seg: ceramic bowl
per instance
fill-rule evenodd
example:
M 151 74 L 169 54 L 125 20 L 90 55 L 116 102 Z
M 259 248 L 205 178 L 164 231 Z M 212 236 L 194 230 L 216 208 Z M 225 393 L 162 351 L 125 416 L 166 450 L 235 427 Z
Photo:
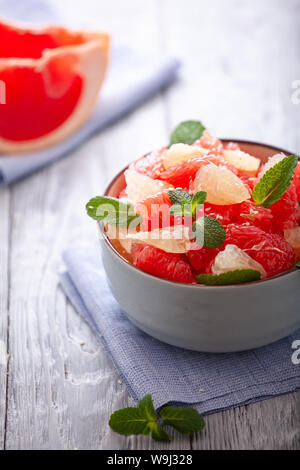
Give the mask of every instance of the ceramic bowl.
M 300 270 L 293 269 L 268 279 L 244 284 L 225 286 L 216 286 L 194 285 L 173 282 L 145 273 L 128 262 L 114 247 L 107 236 L 102 223 L 100 223 L 101 240 L 103 261 L 112 293 L 130 320 L 139 328 L 150 335 L 166 343 L 191 350 L 216 353 L 240 351 L 260 347 L 285 337 L 300 327 Z M 281 149 L 261 144 L 242 141 L 238 141 L 241 149 L 265 161 L 269 156 L 279 152 L 290 153 Z M 110 184 L 104 194 L 116 197 L 125 185 L 123 170 Z

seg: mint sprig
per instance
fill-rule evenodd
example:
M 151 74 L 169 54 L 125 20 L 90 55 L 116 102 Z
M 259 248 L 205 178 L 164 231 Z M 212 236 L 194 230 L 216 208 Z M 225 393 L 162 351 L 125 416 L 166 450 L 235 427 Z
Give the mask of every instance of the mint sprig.
M 197 121 L 190 120 L 186 121 L 180 123 L 174 130 L 171 135 L 170 140 L 170 145 L 177 143 L 181 143 L 190 144 L 194 143 L 196 140 L 200 139 L 205 128 L 201 122 Z
M 171 406 L 163 407 L 159 414 L 156 413 L 151 395 L 148 394 L 140 401 L 138 407 L 130 407 L 115 411 L 111 416 L 109 422 L 110 427 L 116 432 L 123 435 L 140 434 L 147 435 L 151 433 L 153 439 L 163 441 L 170 441 L 171 437 L 162 426 L 160 422 L 173 427 L 178 431 L 184 434 L 190 434 L 201 431 L 204 427 L 205 423 L 201 415 L 195 409 Z
M 87 214 L 92 218 L 96 220 L 106 221 L 105 222 L 111 225 L 123 227 L 129 227 L 134 228 L 140 225 L 142 221 L 142 217 L 135 213 L 133 205 L 124 202 L 116 198 L 104 196 L 96 196 L 89 201 L 86 205 Z
M 196 276 L 196 278 L 200 284 L 213 285 L 224 285 L 237 284 L 246 282 L 250 282 L 260 280 L 261 276 L 260 272 L 256 270 L 250 269 L 242 269 L 238 270 L 230 271 L 218 275 L 208 274 L 200 274 Z
M 299 269 L 300 269 L 300 260 L 296 262 L 295 267 Z
M 225 230 L 221 223 L 215 218 L 208 216 L 201 216 L 197 218 L 197 213 L 199 208 L 206 200 L 207 193 L 203 191 L 199 191 L 193 196 L 189 193 L 179 189 L 169 191 L 169 198 L 173 205 L 170 207 L 169 212 L 171 216 L 192 217 L 193 221 L 193 233 L 195 241 L 200 245 L 209 248 L 216 248 L 222 245 L 225 240 Z
M 272 167 L 263 175 L 254 188 L 252 193 L 252 197 L 256 204 L 256 205 L 268 208 L 277 201 L 281 199 L 291 183 L 294 171 L 297 165 L 298 160 L 296 156 L 291 155 L 284 158 Z

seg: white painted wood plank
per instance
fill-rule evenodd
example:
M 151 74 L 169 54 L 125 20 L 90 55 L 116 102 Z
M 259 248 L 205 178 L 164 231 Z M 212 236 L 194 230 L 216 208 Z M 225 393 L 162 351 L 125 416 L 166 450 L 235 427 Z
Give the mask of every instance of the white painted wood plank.
M 4 448 L 6 415 L 6 392 L 7 384 L 8 362 L 8 356 L 7 352 L 8 346 L 8 308 L 9 264 L 9 198 L 10 192 L 8 188 L 1 187 L 0 190 L 0 449 Z

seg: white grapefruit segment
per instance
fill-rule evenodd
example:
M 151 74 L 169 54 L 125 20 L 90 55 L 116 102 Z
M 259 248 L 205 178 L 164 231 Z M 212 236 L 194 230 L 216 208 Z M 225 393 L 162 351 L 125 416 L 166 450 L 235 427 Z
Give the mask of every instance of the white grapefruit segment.
M 258 270 L 261 274 L 262 278 L 266 277 L 266 272 L 261 264 L 254 260 L 245 252 L 235 245 L 230 244 L 226 246 L 225 250 L 218 253 L 216 257 L 212 266 L 212 274 L 219 275 L 231 271 L 245 269 L 251 269 Z
M 173 186 L 163 181 L 153 179 L 148 176 L 142 174 L 131 170 L 125 170 L 126 190 L 128 199 L 132 204 L 136 204 L 147 197 L 152 196 L 166 189 L 172 189 Z
M 239 177 L 223 165 L 218 166 L 212 163 L 201 167 L 197 173 L 193 185 L 193 189 L 195 192 L 201 190 L 207 193 L 206 201 L 213 204 L 220 205 L 228 205 L 240 203 L 250 198 L 250 195 L 248 190 Z
M 297 260 L 299 260 L 300 258 L 300 227 L 298 226 L 293 228 L 285 230 L 284 231 L 284 237 L 287 242 L 292 246 L 296 254 Z
M 283 153 L 278 153 L 280 154 L 276 154 L 270 157 L 269 158 L 268 160 L 261 168 L 258 175 L 259 179 L 271 168 L 287 156 Z
M 153 246 L 169 253 L 176 253 L 181 254 L 185 253 L 190 250 L 191 245 L 189 237 L 189 227 L 182 225 L 176 225 L 178 226 L 167 227 L 160 229 L 155 229 L 151 231 L 147 232 L 142 231 L 132 234 L 128 234 L 127 238 L 133 242 L 141 243 Z
M 176 143 L 171 146 L 165 153 L 164 162 L 164 167 L 167 169 L 177 164 L 178 163 L 188 159 L 200 157 L 207 154 L 209 151 L 198 146 L 181 143 Z
M 256 176 L 258 170 L 260 166 L 260 159 L 257 158 L 247 153 L 237 149 L 235 150 L 226 150 L 226 148 L 223 152 L 224 159 L 230 163 L 238 169 L 242 173 L 251 177 Z
M 81 126 L 89 117 L 94 107 L 100 89 L 105 77 L 108 63 L 109 47 L 109 35 L 104 33 L 86 33 L 82 32 L 72 33 L 62 28 L 52 26 L 48 28 L 32 29 L 11 26 L 24 35 L 27 31 L 31 33 L 57 35 L 61 40 L 62 46 L 43 50 L 41 57 L 37 59 L 30 58 L 0 58 L 0 70 L 11 71 L 12 73 L 19 68 L 28 68 L 42 76 L 47 97 L 54 99 L 62 94 L 69 81 L 56 82 L 52 75 L 52 68 L 61 67 L 67 62 L 72 64 L 72 73 L 81 76 L 83 83 L 81 94 L 73 111 L 66 120 L 55 129 L 41 137 L 25 140 L 11 140 L 0 136 L 0 153 L 23 153 L 42 149 L 55 144 L 69 136 Z M 72 43 L 72 36 L 74 41 L 78 37 L 78 43 Z

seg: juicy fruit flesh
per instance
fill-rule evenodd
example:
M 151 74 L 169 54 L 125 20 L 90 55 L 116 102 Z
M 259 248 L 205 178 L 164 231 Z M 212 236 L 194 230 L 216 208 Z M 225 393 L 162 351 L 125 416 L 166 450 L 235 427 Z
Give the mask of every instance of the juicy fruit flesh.
M 208 153 L 208 149 L 202 149 L 199 147 L 181 143 L 177 143 L 172 145 L 166 152 L 164 158 L 164 166 L 166 170 L 170 167 L 188 159 L 200 157 Z
M 232 172 L 226 167 L 222 165 L 218 166 L 212 163 L 208 164 L 210 165 L 202 166 L 197 173 L 193 184 L 193 188 L 195 192 L 202 190 L 207 193 L 207 202 L 218 205 L 228 205 L 240 203 L 250 198 L 248 190 L 241 180 Z
M 26 31 L 18 29 L 6 24 L 0 23 L 0 58 L 32 58 L 37 59 L 41 57 L 45 49 L 52 49 L 63 46 L 70 45 L 81 44 L 85 42 L 82 34 L 68 32 L 62 28 L 49 29 L 44 32 Z
M 234 167 L 227 162 L 221 157 L 213 155 L 207 155 L 207 156 L 189 159 L 178 163 L 175 165 L 161 172 L 159 176 L 160 179 L 168 182 L 175 187 L 180 187 L 185 189 L 189 189 L 191 182 L 194 180 L 197 173 L 202 167 L 211 164 L 219 165 L 223 165 L 231 170 L 235 171 Z
M 155 179 L 155 178 L 159 177 L 161 172 L 164 171 L 164 167 L 163 163 L 164 159 L 164 154 L 167 149 L 164 147 L 160 149 L 152 152 L 136 160 L 129 165 L 129 169 L 140 173 Z
M 76 57 L 71 55 L 65 55 L 60 58 L 54 58 L 45 65 L 44 69 L 29 67 L 25 65 L 0 67 L 0 78 L 6 85 L 6 105 L 0 107 L 0 136 L 5 139 L 16 142 L 36 139 L 50 133 L 67 120 L 77 106 L 83 87 L 82 77 L 76 73 Z M 82 34 L 69 33 L 62 28 L 54 28 L 39 32 L 20 30 L 0 22 L 0 58 L 23 58 L 40 59 L 45 49 L 53 49 L 61 46 L 82 44 L 84 40 Z
M 31 68 L 25 67 L 8 68 L 0 70 L 0 78 L 6 85 L 6 102 L 5 106 L 0 106 L 0 136 L 5 139 L 13 141 L 25 141 L 35 139 L 43 136 L 49 133 L 61 125 L 72 113 L 77 105 L 83 89 L 83 81 L 80 75 L 73 73 L 73 58 L 66 58 L 63 64 L 59 61 L 54 59 L 51 64 L 43 74 Z M 54 84 L 59 83 L 60 87 L 53 90 L 55 96 L 51 98 L 51 90 L 49 90 L 49 82 Z
M 292 247 L 287 242 L 281 234 L 265 233 L 262 229 L 247 224 L 241 225 L 232 224 L 227 226 L 225 244 L 234 244 L 246 252 L 253 259 L 261 264 L 269 277 L 289 269 L 295 264 L 295 253 Z
M 231 271 L 242 269 L 251 269 L 258 270 L 261 274 L 262 278 L 266 276 L 266 272 L 262 265 L 253 259 L 245 252 L 243 250 L 232 244 L 228 244 L 224 250 L 218 253 L 214 261 L 211 269 L 213 274 L 218 275 Z
M 150 274 L 166 279 L 177 282 L 190 283 L 195 283 L 195 279 L 192 273 L 191 267 L 184 256 L 179 254 L 167 253 L 157 248 L 146 245 L 136 245 L 132 251 L 134 265 Z
M 106 70 L 109 44 L 108 34 L 96 33 L 73 32 L 57 26 L 45 27 L 37 29 L 21 28 L 0 21 L 0 81 L 5 84 L 5 106 L 0 106 L 0 151 L 4 153 L 17 153 L 40 149 L 58 142 L 69 135 L 81 125 L 88 117 L 94 104 Z
M 223 151 L 238 152 L 238 156 L 242 158 L 243 154 L 237 144 L 229 143 L 224 147 L 221 142 L 207 134 L 191 146 L 176 144 L 169 149 L 163 148 L 144 157 L 130 164 L 130 169 L 150 178 L 159 191 L 138 201 L 135 206 L 135 211 L 143 216 L 143 222 L 138 233 L 130 237 L 132 244 L 132 261 L 136 266 L 153 275 L 179 282 L 195 282 L 195 275 L 202 273 L 218 274 L 237 269 L 255 269 L 261 272 L 261 278 L 272 276 L 290 269 L 300 257 L 300 237 L 299 233 L 300 209 L 298 202 L 300 198 L 300 164 L 297 166 L 293 181 L 281 200 L 275 203 L 269 208 L 257 206 L 251 197 L 253 189 L 264 169 L 254 168 L 257 163 L 251 155 L 244 162 L 244 168 L 236 168 L 242 165 L 239 158 L 236 162 L 236 166 L 223 158 Z M 175 241 L 173 236 L 183 224 L 191 230 L 193 217 L 170 216 L 169 212 L 171 205 L 168 188 L 161 191 L 161 183 L 171 184 L 174 188 L 183 189 L 193 194 L 200 190 L 206 191 L 207 195 L 201 215 L 205 214 L 220 221 L 226 231 L 226 238 L 222 246 L 212 249 L 199 246 L 191 238 L 191 231 L 186 231 L 186 237 Z M 281 154 L 270 159 L 265 168 L 271 166 L 281 159 Z M 190 147 L 201 148 L 202 156 L 195 157 Z M 126 196 L 128 187 L 122 193 Z M 206 147 L 209 153 L 203 152 Z M 158 239 L 154 240 L 157 233 Z
M 260 165 L 260 160 L 246 153 L 239 150 L 235 150 L 226 149 L 224 152 L 224 158 L 239 169 L 240 172 L 249 176 L 256 176 L 258 170 Z
M 185 226 L 181 225 L 170 227 L 165 227 L 161 229 L 155 229 L 150 232 L 148 231 L 140 231 L 134 234 L 130 234 L 126 237 L 133 242 L 140 242 L 160 249 L 168 253 L 180 253 L 184 254 L 188 252 L 191 244 L 189 234 L 189 228 Z
M 154 195 L 168 188 L 172 189 L 172 186 L 167 183 L 163 182 L 159 180 L 154 180 L 147 175 L 143 175 L 135 171 L 129 170 L 125 170 L 125 176 L 127 187 L 127 196 L 130 201 L 134 204 L 146 198 Z
M 292 246 L 294 250 L 296 255 L 296 259 L 299 260 L 300 258 L 300 226 L 298 226 L 293 228 L 285 230 L 284 233 L 284 237 L 287 242 Z

